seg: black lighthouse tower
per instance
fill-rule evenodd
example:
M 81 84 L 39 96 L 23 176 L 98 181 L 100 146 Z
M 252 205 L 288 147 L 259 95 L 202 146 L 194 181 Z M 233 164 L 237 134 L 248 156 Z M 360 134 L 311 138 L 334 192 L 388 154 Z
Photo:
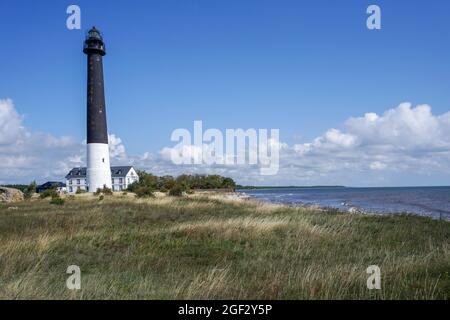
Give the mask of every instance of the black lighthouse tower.
M 83 52 L 87 55 L 87 154 L 87 180 L 89 191 L 94 192 L 99 188 L 106 186 L 111 188 L 111 177 L 109 155 L 106 110 L 104 90 L 103 67 L 103 57 L 106 53 L 102 35 L 95 27 L 88 31 L 84 44 Z

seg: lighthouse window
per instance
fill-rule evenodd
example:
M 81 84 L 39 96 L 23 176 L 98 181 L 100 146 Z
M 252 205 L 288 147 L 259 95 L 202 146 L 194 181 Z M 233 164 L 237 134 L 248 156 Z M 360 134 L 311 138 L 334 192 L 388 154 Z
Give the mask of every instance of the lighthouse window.
M 105 161 L 105 159 L 103 157 L 102 160 L 103 164 Z

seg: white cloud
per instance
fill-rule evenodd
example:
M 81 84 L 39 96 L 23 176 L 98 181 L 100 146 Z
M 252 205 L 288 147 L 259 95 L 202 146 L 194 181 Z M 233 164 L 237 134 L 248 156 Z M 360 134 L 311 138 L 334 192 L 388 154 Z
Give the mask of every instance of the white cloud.
M 280 142 L 280 169 L 278 175 L 271 177 L 261 177 L 257 166 L 196 166 L 195 170 L 207 172 L 219 171 L 232 176 L 242 183 L 255 184 L 293 184 L 297 185 L 314 184 L 373 185 L 382 184 L 394 185 L 411 184 L 444 184 L 450 176 L 450 112 L 437 116 L 432 114 L 431 107 L 427 105 L 421 105 L 414 107 L 409 103 L 402 103 L 398 107 L 388 110 L 382 114 L 368 113 L 361 117 L 353 117 L 348 119 L 340 130 L 333 128 L 309 142 L 289 146 Z M 171 148 L 165 148 L 160 152 L 165 160 L 170 159 Z M 404 178 L 412 177 L 416 180 L 409 180 Z M 184 167 L 193 170 L 192 166 Z
M 11 99 L 0 100 L 0 183 L 27 183 L 35 179 L 39 182 L 52 179 L 61 181 L 71 168 L 85 165 L 85 141 L 81 143 L 69 137 L 55 137 L 47 133 L 35 132 L 23 125 L 23 118 L 17 111 Z M 111 163 L 121 163 L 121 161 L 128 161 L 122 141 L 113 134 L 109 135 Z
M 49 134 L 37 132 L 33 132 L 28 128 L 23 125 L 23 118 L 17 111 L 12 100 L 0 100 L 0 174 L 1 180 L 5 183 L 27 182 L 33 179 L 40 179 L 53 178 L 56 176 L 64 175 L 72 164 L 75 155 L 80 152 L 81 144 L 68 137 L 63 137 L 57 138 Z
M 410 150 L 419 148 L 429 150 L 439 148 L 447 148 L 449 144 L 449 138 L 448 140 L 450 112 L 440 116 L 434 116 L 431 111 L 431 107 L 427 105 L 420 105 L 414 108 L 408 103 L 402 103 L 397 108 L 388 110 L 381 116 L 371 113 L 359 118 L 351 118 L 346 122 L 346 126 L 349 133 L 355 135 L 361 139 L 362 143 L 377 145 L 389 145 Z
M 382 170 L 386 168 L 387 166 L 387 165 L 381 162 L 377 161 L 370 163 L 369 167 L 371 168 L 369 169 L 376 170 Z
M 115 161 L 122 161 L 126 159 L 127 157 L 125 149 L 125 147 L 123 144 L 121 139 L 114 134 L 109 134 L 108 136 L 109 148 L 110 158 L 114 160 Z
M 24 129 L 21 124 L 22 124 L 22 118 L 17 112 L 14 107 L 12 100 L 8 99 L 6 100 L 0 100 L 0 145 L 11 143 L 15 141 L 24 134 Z
M 330 184 L 359 185 L 445 184 L 450 178 L 450 112 L 440 115 L 434 115 L 429 105 L 421 105 L 414 107 L 408 103 L 402 103 L 398 107 L 388 110 L 382 114 L 367 113 L 363 116 L 349 118 L 340 129 L 332 128 L 312 141 L 290 145 L 280 142 L 280 168 L 276 176 L 261 176 L 258 165 L 174 165 L 171 160 L 172 147 L 167 147 L 157 152 L 145 152 L 137 156 L 127 155 L 122 139 L 113 134 L 109 135 L 111 164 L 130 164 L 158 175 L 177 175 L 183 173 L 215 173 L 230 176 L 243 184 L 304 185 Z M 11 100 L 0 100 L 0 183 L 28 182 L 34 179 L 42 182 L 48 179 L 61 180 L 71 167 L 85 165 L 85 144 L 68 137 L 55 137 L 46 133 L 34 132 L 23 125 L 23 117 L 16 110 Z M 198 150 L 179 150 L 195 154 Z
M 450 175 L 450 112 L 437 116 L 433 115 L 429 105 L 421 105 L 414 107 L 409 103 L 402 103 L 397 108 L 391 109 L 380 115 L 373 113 L 367 113 L 363 117 L 349 118 L 344 125 L 344 130 L 330 129 L 322 136 L 317 138 L 311 143 L 296 144 L 293 148 L 299 156 L 295 162 L 298 168 L 312 168 L 316 175 L 341 176 L 345 172 L 350 176 L 361 177 L 365 175 L 370 176 L 369 170 L 376 170 L 379 179 L 380 171 L 385 171 L 387 176 L 398 175 L 409 173 L 414 175 L 421 174 L 425 176 L 436 174 Z M 346 184 L 343 178 L 341 183 Z M 402 184 L 398 180 L 397 184 Z

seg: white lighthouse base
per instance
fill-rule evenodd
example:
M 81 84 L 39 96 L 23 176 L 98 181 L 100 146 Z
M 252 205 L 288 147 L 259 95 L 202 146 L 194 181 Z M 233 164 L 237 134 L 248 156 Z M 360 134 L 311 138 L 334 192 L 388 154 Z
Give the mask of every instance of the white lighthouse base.
M 105 186 L 111 188 L 112 186 L 111 173 L 109 155 L 109 149 L 108 144 L 98 143 L 91 143 L 87 145 L 87 181 L 89 188 L 89 192 L 96 192 L 99 188 L 101 189 Z

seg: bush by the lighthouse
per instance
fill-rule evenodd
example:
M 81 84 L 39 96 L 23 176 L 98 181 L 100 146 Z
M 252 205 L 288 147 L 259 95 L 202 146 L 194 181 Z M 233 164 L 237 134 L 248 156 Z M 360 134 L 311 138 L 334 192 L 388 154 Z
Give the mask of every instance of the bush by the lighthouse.
M 95 195 L 112 195 L 113 193 L 111 189 L 105 186 L 102 188 L 98 188 L 94 194 Z
M 154 189 L 153 189 L 149 186 L 140 186 L 136 188 L 134 192 L 138 198 L 146 198 L 153 197 L 154 195 Z
M 171 189 L 169 191 L 169 195 L 172 196 L 181 196 L 183 195 L 183 191 L 185 191 L 181 185 L 176 185 Z
M 234 191 L 236 187 L 236 183 L 231 178 L 218 175 L 181 175 L 177 177 L 169 176 L 162 176 L 160 177 L 144 171 L 138 171 L 139 181 L 132 184 L 128 187 L 128 191 L 136 193 L 146 191 L 141 188 L 148 188 L 147 190 L 158 191 L 164 192 L 169 191 L 169 194 L 178 194 L 184 192 L 188 192 L 191 190 L 215 190 L 220 189 Z

